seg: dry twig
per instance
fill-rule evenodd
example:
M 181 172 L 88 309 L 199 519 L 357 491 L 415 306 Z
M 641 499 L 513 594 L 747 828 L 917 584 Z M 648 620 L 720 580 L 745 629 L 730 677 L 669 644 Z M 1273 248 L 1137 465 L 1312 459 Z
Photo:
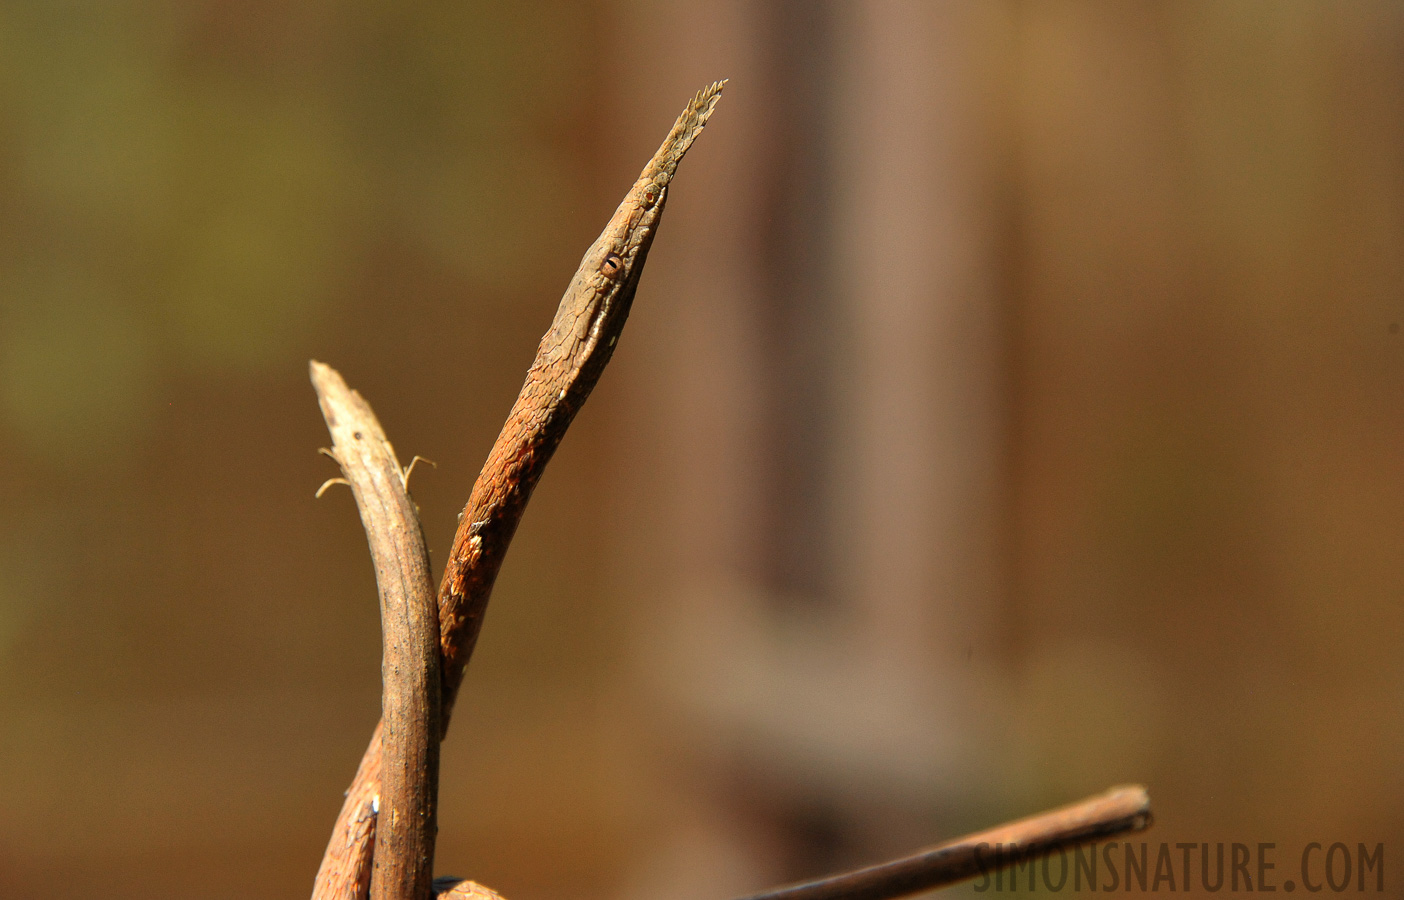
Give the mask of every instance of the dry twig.
M 445 725 L 481 627 L 483 614 L 507 548 L 543 470 L 607 364 L 624 325 L 679 162 L 703 128 L 714 109 L 725 81 L 701 90 L 687 106 L 598 239 L 589 247 L 561 302 L 551 328 L 543 338 L 525 382 L 477 480 L 464 509 L 440 587 L 439 612 L 443 658 Z
M 1063 849 L 1146 828 L 1151 820 L 1149 798 L 1143 786 L 1113 788 L 1106 793 L 1071 805 L 942 844 L 918 854 L 834 876 L 749 896 L 741 900 L 886 900 L 949 885 L 992 871 L 1012 862 L 1038 858 Z
M 441 698 L 438 626 L 427 549 L 414 505 L 405 490 L 404 473 L 371 407 L 330 367 L 313 360 L 309 369 L 334 446 L 329 454 L 338 461 L 354 495 L 366 531 L 379 589 L 383 635 L 382 720 L 358 775 L 373 769 L 379 773 L 378 791 L 358 776 L 358 790 L 349 794 L 322 866 L 341 864 L 326 874 L 341 881 L 342 897 L 364 893 L 367 855 L 357 847 L 375 845 L 369 890 L 379 900 L 426 900 L 431 893 L 436 818 Z

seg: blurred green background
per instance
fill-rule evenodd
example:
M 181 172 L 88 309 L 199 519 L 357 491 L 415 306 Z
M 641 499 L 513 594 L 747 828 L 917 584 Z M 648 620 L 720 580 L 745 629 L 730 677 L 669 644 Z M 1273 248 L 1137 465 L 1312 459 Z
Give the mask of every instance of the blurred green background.
M 349 492 L 312 493 L 333 474 L 305 361 L 328 361 L 371 401 L 402 456 L 435 459 L 412 482 L 435 561 L 575 265 L 691 93 L 716 78 L 733 79 L 710 126 L 682 167 L 619 354 L 543 480 L 505 566 L 444 752 L 438 866 L 522 900 L 715 899 L 893 854 L 1133 780 L 1150 786 L 1158 841 L 1395 842 L 1404 828 L 1404 334 L 1404 7 L 1392 2 L 1088 2 L 352 3 L 293 0 L 74 3 L 10 0 L 0 7 L 0 889 L 3 898 L 304 896 L 379 705 L 379 633 L 373 575 Z

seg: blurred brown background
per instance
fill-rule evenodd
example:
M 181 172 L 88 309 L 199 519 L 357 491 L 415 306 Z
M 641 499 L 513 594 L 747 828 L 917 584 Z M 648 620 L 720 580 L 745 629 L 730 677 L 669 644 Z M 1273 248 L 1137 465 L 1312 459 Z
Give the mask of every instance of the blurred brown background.
M 574 266 L 690 94 L 716 77 L 733 79 L 713 121 L 682 168 L 619 354 L 543 481 L 505 567 L 444 756 L 438 870 L 477 878 L 516 900 L 711 900 L 899 852 L 1135 779 L 1152 790 L 1158 841 L 1386 842 L 1390 873 L 1404 821 L 1404 381 L 1404 6 L 1387 2 L 566 3 L 9 2 L 0 8 L 0 890 L 4 898 L 305 897 L 344 789 L 378 713 L 379 637 L 372 572 L 349 493 L 311 494 L 333 471 L 305 366 L 310 356 L 335 364 L 373 403 L 402 455 L 436 459 L 412 483 L 436 557 Z

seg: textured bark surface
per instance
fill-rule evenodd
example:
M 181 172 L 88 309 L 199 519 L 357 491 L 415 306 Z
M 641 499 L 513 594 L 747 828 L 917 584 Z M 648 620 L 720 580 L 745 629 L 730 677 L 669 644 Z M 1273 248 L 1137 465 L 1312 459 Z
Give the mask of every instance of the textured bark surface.
M 313 361 L 310 374 L 334 445 L 329 453 L 338 461 L 354 495 L 367 535 L 379 590 L 383 639 L 379 790 L 370 792 L 378 797 L 378 817 L 363 837 L 354 830 L 348 860 L 358 879 L 347 883 L 358 889 L 363 857 L 355 852 L 355 843 L 375 841 L 369 892 L 379 900 L 428 900 L 432 893 L 441 709 L 441 686 L 437 615 L 426 547 L 416 510 L 405 489 L 405 477 L 391 445 L 368 404 L 331 367 Z M 351 813 L 342 812 L 354 822 L 365 821 L 364 804 Z M 368 760 L 362 760 L 367 782 L 359 793 L 370 790 Z
M 623 200 L 606 228 L 586 253 L 561 302 L 551 327 L 544 337 L 518 397 L 473 488 L 461 518 L 439 590 L 439 619 L 443 660 L 445 725 L 482 625 L 482 617 L 504 557 L 533 490 L 573 418 L 590 393 L 611 356 L 626 319 L 678 165 L 712 114 L 725 82 L 718 82 L 699 92 L 687 106 L 661 146 Z
M 1142 786 L 1112 788 L 1105 793 L 1074 804 L 945 843 L 914 855 L 840 875 L 753 895 L 742 900 L 886 900 L 949 885 L 987 873 L 1015 861 L 1022 863 L 1064 849 L 1147 828 L 1151 822 L 1150 799 Z M 996 856 L 1002 844 L 1006 857 Z

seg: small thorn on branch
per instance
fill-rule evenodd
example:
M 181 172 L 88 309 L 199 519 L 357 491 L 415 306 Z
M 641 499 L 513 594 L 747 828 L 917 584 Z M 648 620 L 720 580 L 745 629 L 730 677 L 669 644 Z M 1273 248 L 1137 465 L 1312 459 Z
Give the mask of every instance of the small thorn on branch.
M 416 454 L 412 459 L 410 464 L 404 470 L 401 477 L 402 484 L 408 491 L 408 482 L 417 463 L 423 462 L 437 470 L 437 463 L 429 459 Z
M 326 480 L 318 489 L 315 494 L 315 498 L 320 499 L 327 490 L 332 486 L 338 484 L 345 485 L 351 488 L 351 482 L 344 478 L 340 477 L 334 477 Z

